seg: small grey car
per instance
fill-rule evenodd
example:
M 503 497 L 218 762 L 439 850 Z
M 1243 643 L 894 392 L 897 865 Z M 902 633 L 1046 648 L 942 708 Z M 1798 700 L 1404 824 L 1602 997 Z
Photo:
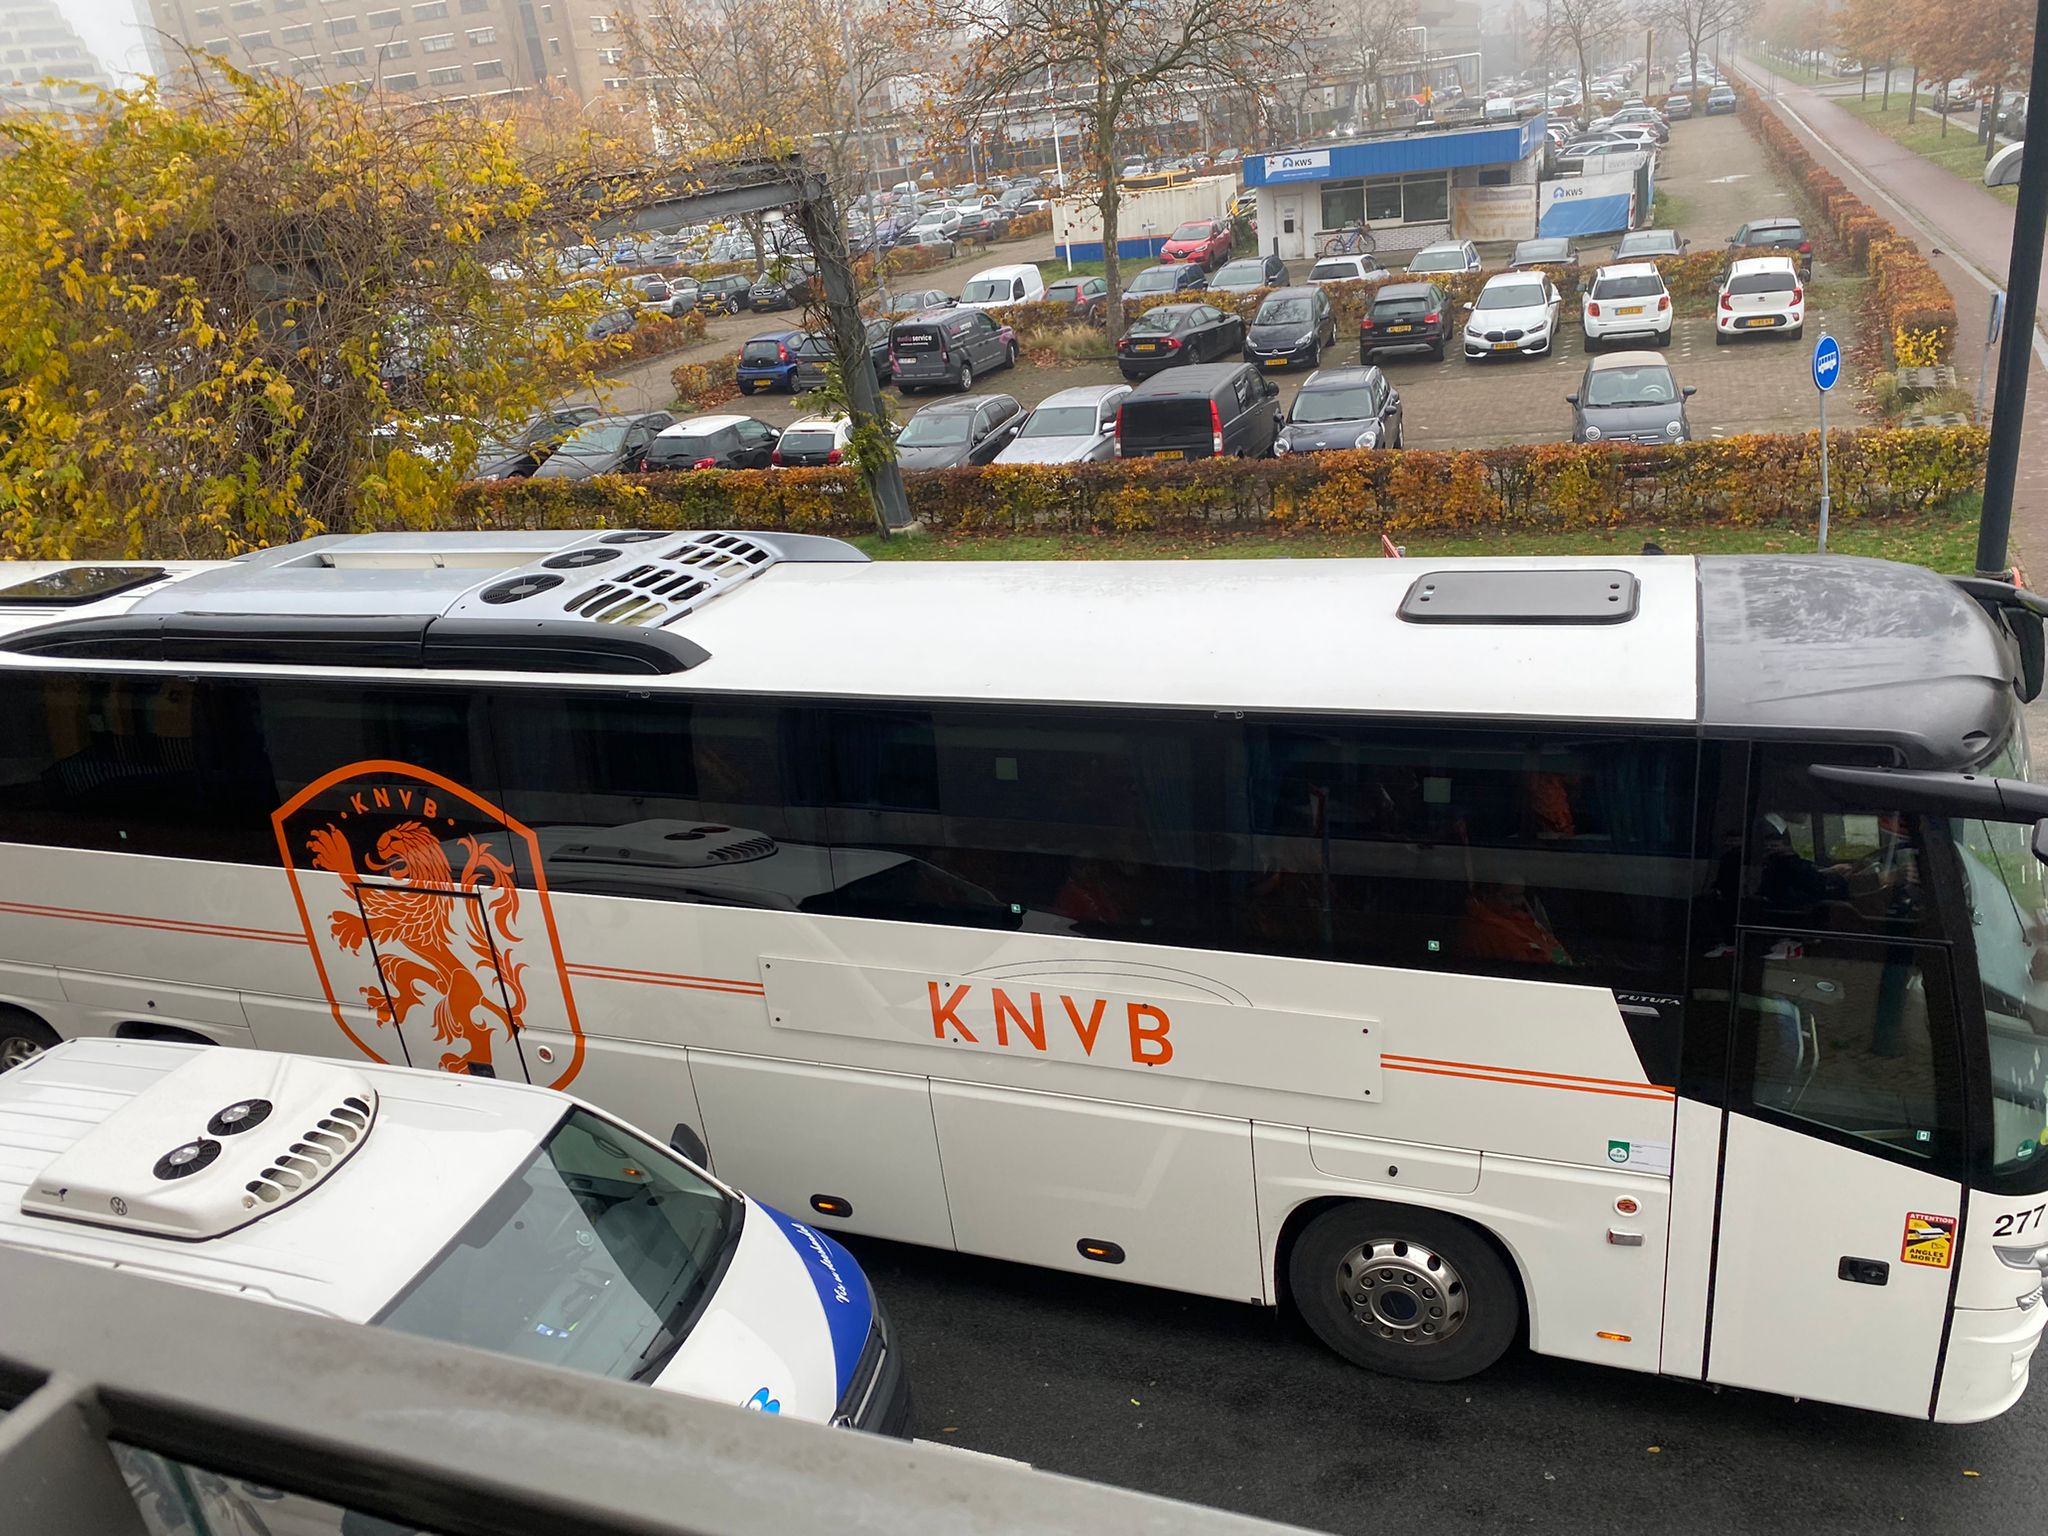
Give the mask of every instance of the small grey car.
M 1601 355 L 1589 363 L 1578 391 L 1565 397 L 1574 409 L 1572 441 L 1646 444 L 1690 441 L 1691 431 L 1685 403 L 1695 392 L 1694 386 L 1679 387 L 1662 355 L 1645 349 Z

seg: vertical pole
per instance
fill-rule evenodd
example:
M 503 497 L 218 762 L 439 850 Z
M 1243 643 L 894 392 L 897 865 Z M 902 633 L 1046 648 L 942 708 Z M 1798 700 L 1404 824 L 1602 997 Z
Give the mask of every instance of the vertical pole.
M 1820 394 L 1820 409 L 1821 487 L 1819 510 L 1818 553 L 1826 554 L 1830 512 L 1829 449 L 1825 404 L 1827 395 L 1824 390 Z
M 2048 154 L 2023 154 L 2005 303 L 2006 321 L 2000 352 L 1976 562 L 1979 574 L 2002 575 L 2009 569 L 2009 535 L 2036 318 L 2044 237 L 2048 237 Z M 2048 0 L 2042 0 L 2036 14 L 2031 79 L 2048 82 L 2048 13 Z
M 1066 190 L 1054 91 L 1052 68 L 1048 64 L 1046 73 L 1048 110 L 1051 120 L 1055 165 L 1056 197 L 1064 199 Z M 1068 275 L 1072 275 L 1071 235 L 1063 248 Z

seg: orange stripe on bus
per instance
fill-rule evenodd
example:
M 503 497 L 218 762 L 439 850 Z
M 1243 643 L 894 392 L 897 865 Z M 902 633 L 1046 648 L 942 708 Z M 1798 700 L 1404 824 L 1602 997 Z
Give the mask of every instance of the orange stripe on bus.
M 1642 1091 L 1649 1090 L 1668 1095 L 1674 1094 L 1675 1090 L 1668 1086 L 1635 1081 L 1610 1079 L 1515 1067 L 1505 1067 L 1383 1053 L 1382 1061 L 1387 1063 L 1398 1062 L 1416 1063 L 1428 1066 L 1468 1070 L 1514 1077 L 1555 1079 L 1566 1083 L 1591 1084 Z
M 589 978 L 648 984 L 753 996 L 765 996 L 765 987 L 760 983 L 729 979 L 701 977 L 682 974 L 633 970 L 571 962 L 568 967 L 571 973 Z
M 186 934 L 306 946 L 305 934 L 193 922 L 185 920 L 44 906 L 34 904 L 0 901 L 0 912 L 32 917 L 141 928 Z
M 1460 1071 L 1405 1064 L 1383 1059 L 1383 1067 L 1387 1070 L 1491 1082 L 1509 1086 L 1544 1088 L 1604 1096 L 1623 1097 L 1661 1103 L 1672 1102 L 1669 1092 L 1646 1087 L 1633 1090 L 1618 1088 L 1598 1087 L 1526 1077 L 1493 1076 L 1480 1071 Z

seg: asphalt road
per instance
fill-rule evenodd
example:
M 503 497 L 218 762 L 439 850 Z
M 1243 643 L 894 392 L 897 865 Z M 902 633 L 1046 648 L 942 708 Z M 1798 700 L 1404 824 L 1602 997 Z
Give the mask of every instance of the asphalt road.
M 1040 1468 L 1338 1533 L 1555 1532 L 1575 1536 L 1597 1533 L 1966 1531 L 2009 1536 L 2041 1530 L 2048 1505 L 2048 1384 L 2000 1420 L 1980 1426 L 1938 1426 L 1749 1393 L 1722 1392 L 1514 1351 L 1484 1376 L 1452 1386 L 1426 1386 L 1372 1376 L 1329 1355 L 1289 1314 L 849 1237 L 890 1312 L 912 1378 L 917 1436 L 1027 1461 Z

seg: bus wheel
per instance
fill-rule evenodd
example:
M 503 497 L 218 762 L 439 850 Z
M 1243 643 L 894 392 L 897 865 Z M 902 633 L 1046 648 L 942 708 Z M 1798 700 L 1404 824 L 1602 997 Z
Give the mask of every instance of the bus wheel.
M 1445 1383 L 1478 1374 L 1501 1356 L 1516 1335 L 1520 1311 L 1517 1288 L 1505 1262 L 1484 1238 L 1461 1222 L 1438 1213 L 1402 1206 L 1360 1202 L 1325 1210 L 1300 1233 L 1289 1259 L 1291 1294 L 1305 1321 L 1324 1342 L 1352 1362 L 1389 1375 Z
M 54 1031 L 30 1014 L 10 1007 L 0 1006 L 0 1072 L 19 1066 L 59 1043 L 59 1038 Z

